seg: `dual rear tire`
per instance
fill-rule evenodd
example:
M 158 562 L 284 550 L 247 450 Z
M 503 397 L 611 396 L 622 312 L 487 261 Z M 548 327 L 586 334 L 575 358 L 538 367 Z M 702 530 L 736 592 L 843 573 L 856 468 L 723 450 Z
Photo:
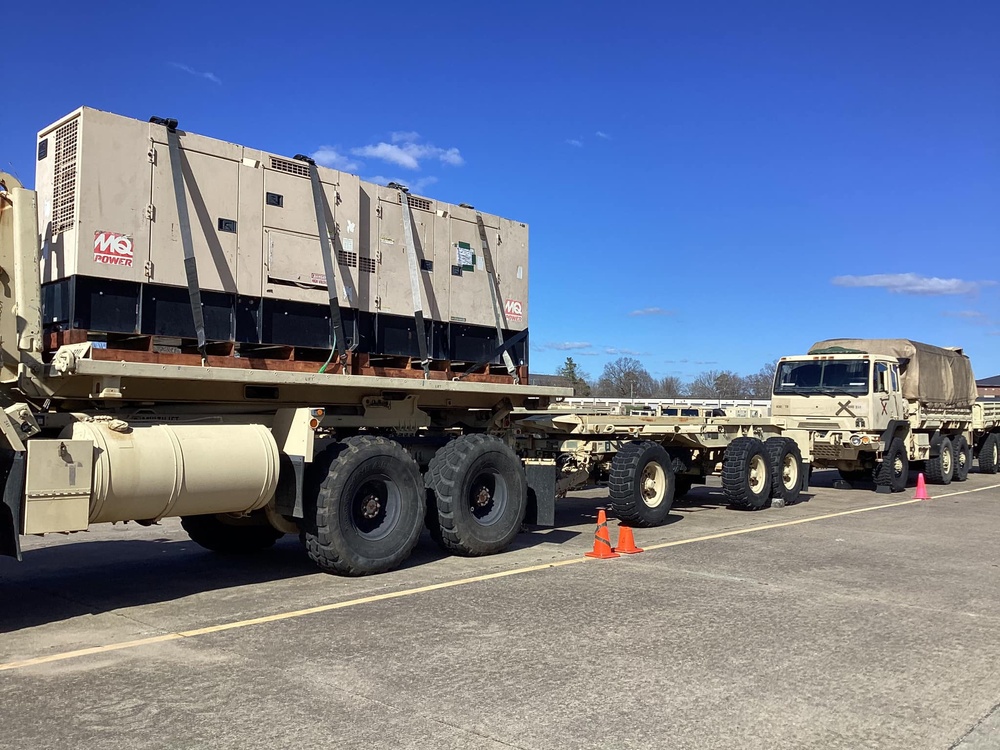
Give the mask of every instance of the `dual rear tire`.
M 426 522 L 433 538 L 449 552 L 466 555 L 487 555 L 506 549 L 520 529 L 527 507 L 527 484 L 523 467 L 511 448 L 497 438 L 485 435 L 463 435 L 438 450 L 423 477 L 416 461 L 399 443 L 380 436 L 354 436 L 330 447 L 314 462 L 307 494 L 312 503 L 302 535 L 308 555 L 324 571 L 353 576 L 381 573 L 396 568 L 409 557 Z

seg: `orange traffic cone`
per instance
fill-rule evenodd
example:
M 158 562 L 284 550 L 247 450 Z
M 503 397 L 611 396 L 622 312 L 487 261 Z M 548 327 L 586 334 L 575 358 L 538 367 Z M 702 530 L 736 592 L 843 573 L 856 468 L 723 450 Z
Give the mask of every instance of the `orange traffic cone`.
M 619 523 L 619 529 L 618 544 L 613 548 L 615 553 L 630 554 L 642 553 L 644 549 L 636 547 L 632 527 Z
M 607 559 L 621 557 L 612 549 L 605 510 L 601 509 L 598 513 L 598 524 L 596 529 L 592 551 L 585 553 L 585 556 L 599 559 Z
M 931 499 L 927 492 L 925 480 L 923 473 L 919 473 L 917 483 L 914 499 L 925 500 Z

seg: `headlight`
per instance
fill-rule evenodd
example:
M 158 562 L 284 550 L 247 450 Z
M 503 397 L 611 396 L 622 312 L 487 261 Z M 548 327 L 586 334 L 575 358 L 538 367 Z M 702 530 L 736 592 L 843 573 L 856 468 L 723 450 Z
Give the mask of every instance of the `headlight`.
M 850 439 L 850 443 L 855 447 L 861 446 L 862 441 L 861 436 L 857 435 L 852 435 Z

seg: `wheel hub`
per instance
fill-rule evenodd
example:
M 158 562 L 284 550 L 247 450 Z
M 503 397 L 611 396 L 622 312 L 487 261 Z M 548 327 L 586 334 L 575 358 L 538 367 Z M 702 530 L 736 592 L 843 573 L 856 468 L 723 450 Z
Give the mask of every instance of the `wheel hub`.
M 373 494 L 368 494 L 362 501 L 362 513 L 363 517 L 370 520 L 376 517 L 381 510 L 382 504 L 379 498 Z
M 492 498 L 489 488 L 484 485 L 478 488 L 478 490 L 473 493 L 473 507 L 484 508 L 489 504 Z

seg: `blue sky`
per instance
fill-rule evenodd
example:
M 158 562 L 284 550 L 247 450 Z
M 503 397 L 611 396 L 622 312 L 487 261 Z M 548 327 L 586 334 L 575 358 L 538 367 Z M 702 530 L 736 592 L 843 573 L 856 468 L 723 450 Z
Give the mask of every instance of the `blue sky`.
M 593 376 L 622 353 L 638 358 L 655 375 L 687 379 L 708 368 L 749 373 L 782 354 L 801 353 L 815 340 L 831 337 L 905 337 L 967 349 L 979 378 L 1000 374 L 1000 44 L 1000 2 L 611 2 L 263 3 L 252 0 L 221 10 L 213 4 L 66 3 L 55 1 L 38 10 L 5 8 L 5 72 L 0 97 L 0 165 L 33 182 L 34 133 L 81 104 L 144 119 L 153 114 L 177 117 L 185 129 L 278 153 L 320 152 L 327 162 L 372 178 L 399 179 L 426 195 L 528 222 L 531 229 L 529 321 L 533 372 L 552 372 L 569 354 Z

